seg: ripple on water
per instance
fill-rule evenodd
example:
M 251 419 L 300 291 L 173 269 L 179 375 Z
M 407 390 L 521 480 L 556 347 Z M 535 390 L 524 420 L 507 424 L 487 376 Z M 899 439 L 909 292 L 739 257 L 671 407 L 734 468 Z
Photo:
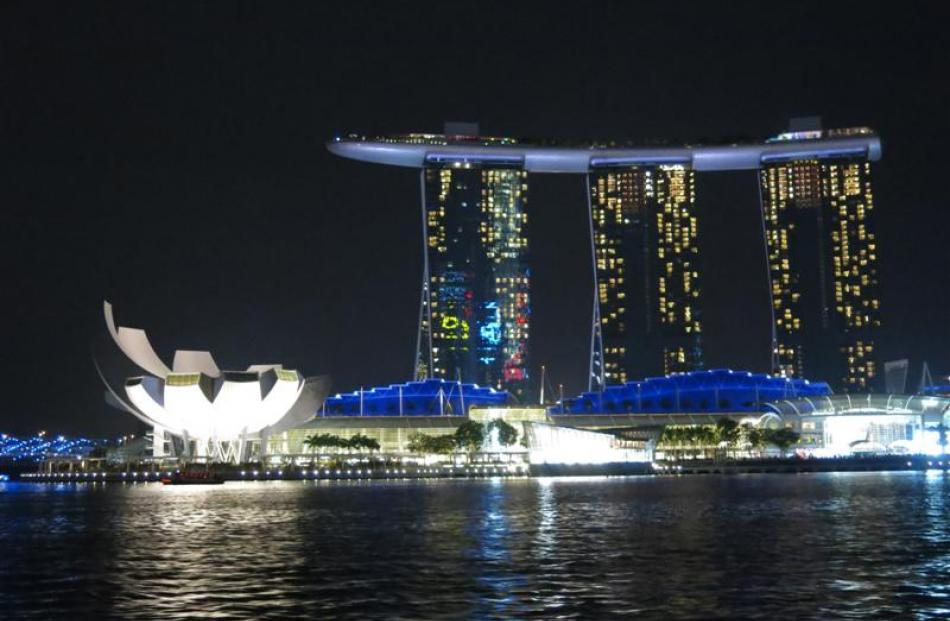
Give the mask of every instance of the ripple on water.
M 0 485 L 0 609 L 11 618 L 260 619 L 310 616 L 345 619 L 572 618 L 656 617 L 669 618 L 941 618 L 950 612 L 950 481 L 917 473 L 853 475 L 769 475 L 718 477 L 511 480 L 373 483 L 233 483 L 209 489 L 116 484 Z

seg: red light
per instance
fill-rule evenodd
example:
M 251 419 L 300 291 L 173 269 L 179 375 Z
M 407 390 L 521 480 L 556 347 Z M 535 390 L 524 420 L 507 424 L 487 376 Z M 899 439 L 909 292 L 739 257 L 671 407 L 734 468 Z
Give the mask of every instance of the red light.
M 516 381 L 525 379 L 525 373 L 523 369 L 515 367 L 509 367 L 504 370 L 505 381 Z

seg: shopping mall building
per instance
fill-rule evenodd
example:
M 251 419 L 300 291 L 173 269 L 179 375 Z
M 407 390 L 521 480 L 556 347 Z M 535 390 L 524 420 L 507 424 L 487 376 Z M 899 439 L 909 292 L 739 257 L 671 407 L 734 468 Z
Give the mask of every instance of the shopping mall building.
M 950 397 L 938 395 L 834 394 L 826 383 L 725 370 L 691 372 L 616 385 L 547 406 L 512 405 L 507 393 L 470 384 L 440 380 L 426 380 L 337 394 L 327 399 L 316 416 L 304 424 L 271 437 L 266 452 L 276 460 L 307 459 L 310 452 L 303 441 L 314 433 L 349 437 L 360 433 L 378 441 L 383 453 L 406 454 L 413 434 L 450 435 L 467 419 L 486 423 L 499 418 L 517 427 L 526 444 L 504 451 L 545 452 L 545 459 L 603 460 L 611 450 L 639 450 L 649 453 L 665 427 L 672 425 L 711 425 L 724 418 L 762 428 L 788 427 L 800 433 L 802 438 L 795 450 L 817 456 L 841 456 L 864 453 L 887 454 L 940 454 L 940 427 L 950 426 Z

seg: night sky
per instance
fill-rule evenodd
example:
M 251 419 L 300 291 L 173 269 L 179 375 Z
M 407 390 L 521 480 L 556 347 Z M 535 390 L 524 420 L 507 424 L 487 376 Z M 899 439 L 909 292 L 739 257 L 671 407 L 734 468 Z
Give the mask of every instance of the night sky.
M 412 171 L 337 159 L 325 151 L 324 142 L 337 134 L 440 131 L 444 120 L 479 121 L 484 134 L 567 139 L 674 140 L 761 138 L 783 131 L 789 116 L 823 115 L 826 127 L 868 125 L 881 132 L 884 156 L 874 170 L 884 327 L 880 344 L 884 359 L 910 357 L 912 385 L 926 359 L 935 373 L 950 373 L 947 144 L 950 121 L 945 16 L 934 2 L 884 12 L 867 3 L 753 3 L 645 3 L 601 4 L 431 3 L 70 3 L 23 2 L 0 7 L 0 250 L 4 269 L 1 431 L 116 433 L 138 427 L 133 417 L 107 408 L 91 358 L 91 345 L 103 328 L 101 300 L 113 301 L 119 324 L 144 328 L 169 363 L 174 349 L 210 349 L 223 368 L 278 361 L 310 375 L 332 373 L 336 391 L 404 380 L 411 375 L 422 259 L 417 175 Z M 768 370 L 768 308 L 755 172 L 698 174 L 697 190 L 705 281 L 704 320 L 707 366 Z M 529 182 L 529 234 L 533 259 L 533 365 L 546 364 L 553 382 L 572 395 L 587 385 L 591 282 L 583 177 L 533 175 Z

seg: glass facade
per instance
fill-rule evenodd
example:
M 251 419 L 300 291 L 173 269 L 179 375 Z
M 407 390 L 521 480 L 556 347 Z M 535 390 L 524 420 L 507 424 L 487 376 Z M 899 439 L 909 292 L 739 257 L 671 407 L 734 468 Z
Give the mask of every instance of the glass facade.
M 702 367 L 700 304 L 701 293 L 697 219 L 695 211 L 694 172 L 681 164 L 598 169 L 589 174 L 589 188 L 592 246 L 595 274 L 595 317 L 599 316 L 599 325 L 594 326 L 593 358 L 602 347 L 603 384 L 623 384 L 630 378 L 689 371 Z M 601 383 L 593 363 L 594 384 Z
M 417 357 L 417 377 L 431 377 L 470 382 L 507 391 L 521 399 L 527 390 L 530 316 L 528 244 L 524 229 L 526 225 L 527 173 L 519 167 L 487 167 L 466 163 L 441 164 L 423 168 L 423 183 L 426 248 L 426 269 L 420 326 L 420 351 Z
M 880 324 L 880 307 L 877 270 L 877 243 L 873 229 L 874 206 L 870 175 L 870 163 L 863 159 L 810 160 L 774 163 L 763 167 L 760 173 L 763 219 L 769 267 L 774 323 L 773 363 L 775 372 L 792 377 L 811 376 L 826 377 L 844 391 L 866 391 L 877 372 L 875 361 L 875 334 Z

